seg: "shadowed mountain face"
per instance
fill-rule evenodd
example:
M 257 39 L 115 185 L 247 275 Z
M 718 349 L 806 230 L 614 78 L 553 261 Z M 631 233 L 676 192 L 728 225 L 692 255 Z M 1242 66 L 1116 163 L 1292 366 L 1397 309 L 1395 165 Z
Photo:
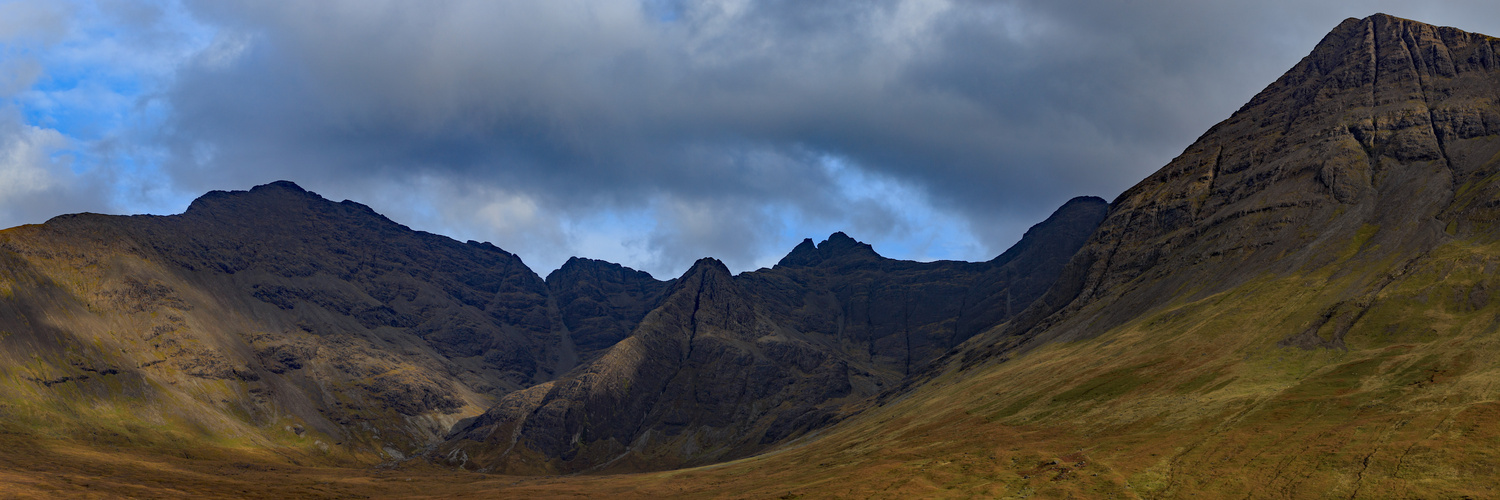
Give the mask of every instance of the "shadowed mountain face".
M 974 263 L 945 261 L 922 263 L 881 258 L 869 247 L 838 232 L 816 247 L 807 239 L 771 270 L 746 273 L 740 277 L 746 286 L 778 321 L 800 331 L 830 334 L 834 342 L 846 345 L 844 350 L 902 378 L 983 330 L 1004 322 L 1043 295 L 1068 261 L 1104 217 L 1108 206 L 1101 198 L 1081 197 L 1069 201 L 1043 222 L 1030 229 L 1016 245 L 991 261 Z M 865 351 L 852 350 L 855 345 L 866 345 Z
M 819 436 L 750 460 L 610 486 L 649 484 L 662 494 L 761 497 L 824 497 L 1321 498 L 1459 497 L 1492 495 L 1500 465 L 1500 301 L 1494 300 L 1500 266 L 1500 39 L 1378 15 L 1339 24 L 1305 59 L 1163 168 L 1124 193 L 1042 298 L 1003 326 L 982 331 L 963 344 L 951 361 L 878 407 L 819 432 Z M 804 246 L 774 271 L 824 263 L 822 246 Z M 829 282 L 856 279 L 845 269 Z M 939 339 L 929 331 L 904 339 Z M 898 300 L 877 309 L 902 311 Z
M 807 436 L 764 457 L 674 474 L 549 478 L 522 485 L 510 478 L 488 492 L 794 497 L 943 496 L 1337 497 L 1484 496 L 1495 487 L 1500 402 L 1500 277 L 1500 39 L 1380 15 L 1342 22 L 1308 57 L 1167 165 L 1107 206 L 1099 199 L 1074 199 L 993 262 L 914 262 L 888 260 L 844 234 L 801 243 L 775 267 L 734 275 L 710 258 L 670 282 L 606 262 L 575 259 L 543 281 L 499 249 L 408 231 L 354 203 L 333 204 L 285 183 L 205 196 L 184 215 L 168 217 L 69 216 L 0 233 L 0 438 L 35 427 L 117 446 L 177 428 L 167 441 L 249 442 L 283 452 L 291 445 L 367 462 L 428 446 L 437 461 L 469 469 L 517 473 L 647 470 L 728 460 Z M 429 484 L 474 495 L 445 471 Z M 356 477 L 345 492 L 379 484 Z
M 989 262 L 912 262 L 882 258 L 869 246 L 838 232 L 816 246 L 807 239 L 774 267 L 732 276 L 719 261 L 703 259 L 682 277 L 655 289 L 637 275 L 606 265 L 588 263 L 597 275 L 609 275 L 609 288 L 633 293 L 605 308 L 603 299 L 569 299 L 582 310 L 609 311 L 607 327 L 589 331 L 615 332 L 640 310 L 633 305 L 662 289 L 660 302 L 625 337 L 592 363 L 560 379 L 513 393 L 480 418 L 457 427 L 451 441 L 440 448 L 440 454 L 452 465 L 511 473 L 647 470 L 708 463 L 745 456 L 841 418 L 846 404 L 858 402 L 907 380 L 907 376 L 979 332 L 998 325 L 1039 296 L 1104 216 L 1106 202 L 1097 198 L 1077 198 L 1030 231 L 1012 250 Z M 565 266 L 548 278 L 550 284 L 582 271 Z
M 195 201 L 184 214 L 167 217 L 72 215 L 0 232 L 0 281 L 6 291 L 0 301 L 0 351 L 4 398 L 49 400 L 44 406 L 113 408 L 141 421 L 178 420 L 184 428 L 207 427 L 219 435 L 254 434 L 256 429 L 294 429 L 297 441 L 395 455 L 422 447 L 459 418 L 484 410 L 498 395 L 548 379 L 571 366 L 573 352 L 560 338 L 544 282 L 512 255 L 488 244 L 466 243 L 407 229 L 353 202 L 334 203 L 282 181 L 245 192 L 213 192 Z
M 134 218 L 126 225 L 161 256 L 187 272 L 203 270 L 225 277 L 243 292 L 298 319 L 295 327 L 313 334 L 392 328 L 420 337 L 428 348 L 444 358 L 465 364 L 474 385 L 483 389 L 490 381 L 498 393 L 549 379 L 560 369 L 570 368 L 568 352 L 559 348 L 546 285 L 515 256 L 486 243 L 460 243 L 449 238 L 407 229 L 354 202 L 333 203 L 290 183 L 274 183 L 246 193 L 211 193 L 195 201 L 183 215 L 173 218 Z
M 567 326 L 572 342 L 584 356 L 591 358 L 628 336 L 649 311 L 655 307 L 671 281 L 664 282 L 654 279 L 650 274 L 603 261 L 573 257 L 547 277 L 547 284 L 559 310 L 561 321 Z
M 1114 200 L 1106 218 L 1043 296 L 1004 326 L 976 335 L 939 383 L 922 384 L 880 410 L 881 418 L 849 422 L 796 452 L 802 463 L 857 462 L 837 474 L 868 477 L 872 485 L 806 487 L 809 496 L 879 496 L 916 480 L 878 475 L 911 464 L 909 450 L 943 442 L 920 456 L 925 464 L 964 464 L 923 470 L 967 492 L 916 490 L 914 496 L 994 496 L 1045 491 L 1056 497 L 1268 497 L 1367 498 L 1485 495 L 1496 487 L 1500 344 L 1500 302 L 1493 300 L 1500 255 L 1500 39 L 1381 15 L 1342 22 L 1302 61 L 1226 120 L 1212 127 L 1173 161 Z M 834 483 L 833 474 L 814 472 L 778 475 L 783 484 Z M 768 460 L 739 467 L 771 473 L 791 461 Z M 1000 472 L 989 465 L 1009 462 L 1018 466 Z M 906 462 L 873 458 L 898 453 Z
M 682 278 L 665 282 L 613 263 L 575 258 L 543 280 L 513 255 L 486 243 L 461 242 L 403 227 L 354 202 L 333 203 L 285 181 L 242 192 L 212 192 L 177 216 L 72 215 L 0 232 L 0 399 L 45 423 L 84 429 L 101 420 L 203 430 L 209 436 L 245 436 L 258 444 L 287 443 L 353 460 L 400 458 L 435 442 L 460 418 L 478 415 L 504 396 L 496 411 L 538 399 L 551 406 L 526 414 L 527 446 L 568 470 L 608 463 L 619 468 L 655 468 L 743 455 L 832 420 L 840 407 L 902 381 L 905 374 L 1027 304 L 1104 215 L 1102 199 L 1076 199 L 1023 240 L 1036 251 L 1012 251 L 991 263 L 918 263 L 889 260 L 841 234 L 793 253 L 786 265 L 733 277 L 716 261 L 703 261 Z M 673 454 L 616 461 L 624 447 L 578 445 L 606 439 L 615 444 L 673 442 Z M 553 413 L 569 404 L 589 408 Z
M 0 426 L 132 421 L 120 431 L 186 422 L 205 436 L 255 435 L 274 445 L 335 438 L 380 448 L 431 442 L 438 461 L 470 469 L 517 473 L 645 470 L 713 462 L 752 454 L 818 429 L 818 436 L 752 460 L 672 474 L 555 478 L 489 491 L 658 495 L 990 497 L 1040 495 L 1060 497 L 1473 497 L 1494 491 L 1500 438 L 1500 277 L 1500 39 L 1379 15 L 1344 21 L 1292 70 L 1112 204 L 1086 198 L 1071 201 L 1000 257 L 985 263 L 895 261 L 842 234 L 800 244 L 775 267 L 735 275 L 708 258 L 667 283 L 609 263 L 576 259 L 542 281 L 500 250 L 407 231 L 355 204 L 327 202 L 286 184 L 207 196 L 181 217 L 72 216 L 0 233 Z M 447 423 L 471 414 L 440 444 L 432 436 Z
M 1347 20 L 1327 35 L 1308 56 L 1229 118 L 1213 127 L 1171 163 L 1121 195 L 1112 205 L 1107 219 L 1064 271 L 1057 285 L 1006 329 L 998 348 L 970 354 L 971 361 L 1009 349 L 1024 339 L 1083 339 L 1128 321 L 1144 310 L 1228 290 L 1269 273 L 1281 275 L 1338 264 L 1344 273 L 1369 273 L 1352 288 L 1341 292 L 1327 313 L 1332 331 L 1287 340 L 1296 345 L 1340 347 L 1351 323 L 1390 280 L 1380 279 L 1453 238 L 1494 237 L 1500 186 L 1495 185 L 1500 131 L 1500 42 L 1490 37 L 1382 15 Z M 1346 262 L 1356 252 L 1361 264 L 1380 262 L 1378 268 Z

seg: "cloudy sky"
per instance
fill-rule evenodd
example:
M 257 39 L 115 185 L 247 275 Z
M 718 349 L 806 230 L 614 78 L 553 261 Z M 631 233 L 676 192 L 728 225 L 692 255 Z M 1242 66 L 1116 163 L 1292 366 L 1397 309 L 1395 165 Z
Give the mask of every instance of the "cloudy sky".
M 66 212 L 178 214 L 200 193 L 288 179 L 334 200 L 354 199 L 412 228 L 498 244 L 544 275 L 573 255 L 607 259 L 671 278 L 702 256 L 717 256 L 738 272 L 772 264 L 802 239 L 842 230 L 891 257 L 921 260 L 993 258 L 1071 196 L 1113 197 L 1165 163 L 1299 60 L 1340 20 L 1379 12 L 1500 35 L 1500 3 L 1488 1 L 1394 1 L 826 0 L 706 0 L 246 1 L 0 0 L 0 227 L 39 222 Z

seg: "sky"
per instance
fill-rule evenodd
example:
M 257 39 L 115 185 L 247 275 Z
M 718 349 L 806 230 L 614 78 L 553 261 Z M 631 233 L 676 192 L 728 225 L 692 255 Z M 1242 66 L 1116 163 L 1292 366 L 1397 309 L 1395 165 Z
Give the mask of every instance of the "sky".
M 488 241 L 514 253 L 544 277 L 573 255 L 608 260 L 670 279 L 704 256 L 717 257 L 736 272 L 771 266 L 800 241 L 843 231 L 889 257 L 916 260 L 994 258 L 1071 197 L 1089 195 L 1111 199 L 1163 165 L 1301 59 L 1340 20 L 1383 13 L 1500 36 L 1500 1 L 917 0 L 704 0 L 453 0 L 204 1 L 180 0 L 0 0 L 0 227 L 40 222 L 64 213 L 174 214 L 208 190 L 238 190 L 286 179 L 331 199 L 360 201 L 401 224 L 463 240 Z

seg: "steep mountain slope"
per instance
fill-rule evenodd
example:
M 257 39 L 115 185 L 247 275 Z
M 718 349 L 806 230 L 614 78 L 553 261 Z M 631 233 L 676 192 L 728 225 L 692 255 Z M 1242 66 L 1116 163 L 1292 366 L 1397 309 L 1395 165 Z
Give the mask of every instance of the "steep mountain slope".
M 1169 164 L 1120 196 L 1113 204 L 1110 215 L 1043 301 L 1006 329 L 1012 334 L 1045 332 L 1051 338 L 1083 338 L 1122 323 L 1138 311 L 1185 298 L 1199 298 L 1233 288 L 1266 273 L 1283 274 L 1337 265 L 1341 273 L 1397 273 L 1384 259 L 1404 263 L 1456 238 L 1492 236 L 1495 157 L 1500 151 L 1500 108 L 1496 104 L 1500 58 L 1491 37 L 1381 15 L 1347 20 L 1326 36 L 1311 54 L 1227 120 L 1215 126 Z M 1369 276 L 1353 289 L 1341 291 L 1339 299 L 1361 304 L 1378 291 L 1379 276 Z M 1352 241 L 1358 241 L 1356 263 L 1343 262 Z M 1338 347 L 1344 332 L 1339 331 L 1321 343 Z M 1330 313 L 1341 318 L 1355 309 L 1344 308 Z
M 568 328 L 570 338 L 583 357 L 592 359 L 630 334 L 650 310 L 654 309 L 671 283 L 657 280 L 647 273 L 604 261 L 574 257 L 547 276 L 547 286 L 559 310 L 561 322 Z
M 497 445 L 466 455 L 479 463 L 494 463 L 491 453 L 507 459 L 505 472 L 547 472 L 546 468 L 525 469 L 527 462 L 547 463 L 547 457 L 531 457 L 532 451 L 555 452 L 560 460 L 607 466 L 616 458 L 678 462 L 697 457 L 699 449 L 732 448 L 709 456 L 733 452 L 740 425 L 756 426 L 767 408 L 819 401 L 850 394 L 848 367 L 824 361 L 822 354 L 790 338 L 776 325 L 757 315 L 753 306 L 721 263 L 705 258 L 675 283 L 660 307 L 651 312 L 632 335 L 580 373 L 560 381 L 541 384 L 508 397 L 470 428 L 476 442 L 491 434 L 501 437 Z M 633 457 L 621 454 L 640 440 L 656 453 L 678 452 L 685 457 Z M 515 447 L 517 436 L 525 436 L 525 442 Z
M 337 492 L 461 496 L 587 495 L 772 497 L 843 496 L 1387 498 L 1495 496 L 1500 458 L 1500 301 L 1493 300 L 1500 249 L 1495 223 L 1500 205 L 1500 40 L 1377 14 L 1340 23 L 1304 60 L 1159 171 L 1121 195 L 1043 296 L 1010 321 L 963 339 L 964 321 L 952 313 L 899 314 L 903 328 L 870 327 L 855 336 L 849 326 L 915 305 L 913 279 L 860 276 L 883 265 L 859 244 L 834 236 L 822 245 L 802 244 L 776 268 L 731 277 L 710 259 L 668 285 L 631 333 L 598 358 L 553 382 L 510 394 L 441 450 L 445 459 L 473 468 L 531 472 L 692 463 L 696 436 L 712 436 L 722 448 L 698 457 L 731 457 L 749 431 L 713 427 L 717 416 L 681 411 L 696 397 L 738 402 L 746 387 L 717 377 L 763 366 L 765 342 L 800 341 L 882 380 L 940 350 L 905 350 L 906 342 L 960 342 L 955 356 L 886 403 L 759 455 L 714 466 L 658 473 L 523 479 L 407 469 L 412 486 L 373 485 L 368 478 L 304 471 L 303 481 L 337 481 Z M 889 266 L 949 273 L 934 289 L 940 306 L 1001 303 L 997 292 L 948 291 L 955 267 L 933 263 Z M 65 297 L 71 281 L 10 281 L 6 285 L 40 297 Z M 635 286 L 633 299 L 610 303 L 611 317 L 628 324 L 655 289 Z M 147 287 L 135 301 L 171 308 L 176 301 Z M 907 283 L 878 293 L 858 288 L 883 283 Z M 806 381 L 808 373 L 796 371 L 775 383 Z M 743 415 L 743 403 L 713 410 Z
M 1184 154 L 1115 200 L 1108 217 L 1043 298 L 1003 328 L 974 337 L 947 371 L 883 407 L 829 429 L 818 441 L 719 468 L 674 476 L 674 483 L 701 482 L 751 496 L 834 494 L 845 496 L 911 495 L 1361 498 L 1494 496 L 1500 441 L 1500 307 L 1492 298 L 1500 256 L 1495 226 L 1500 170 L 1500 75 L 1494 38 L 1378 15 L 1343 22 L 1292 70 L 1190 146 Z M 641 491 L 666 491 L 670 484 L 663 475 L 638 480 Z M 577 483 L 580 490 L 607 483 Z
M 606 262 L 574 258 L 543 281 L 513 255 L 486 243 L 464 243 L 403 227 L 354 202 L 333 203 L 286 181 L 239 192 L 212 192 L 177 216 L 72 215 L 0 232 L 0 415 L 55 436 L 94 439 L 102 430 L 124 442 L 153 447 L 166 443 L 283 448 L 316 459 L 363 462 L 405 457 L 438 441 L 457 420 L 484 412 L 502 396 L 531 386 L 527 396 L 554 385 L 542 384 L 578 368 L 569 381 L 590 377 L 602 363 L 622 366 L 663 355 L 661 342 L 630 341 L 642 359 L 615 345 L 654 329 L 667 336 L 690 332 L 704 318 L 686 322 L 667 311 L 703 282 L 657 281 L 648 274 Z M 713 276 L 723 307 L 756 311 L 751 319 L 720 326 L 723 334 L 706 334 L 691 356 L 673 354 L 690 378 L 653 379 L 654 371 L 620 371 L 626 384 L 657 386 L 676 413 L 641 416 L 655 427 L 607 429 L 614 437 L 644 431 L 704 430 L 680 457 L 619 462 L 619 467 L 655 467 L 743 455 L 831 420 L 839 403 L 865 397 L 902 380 L 909 364 L 922 363 L 1005 315 L 902 317 L 869 315 L 851 304 L 822 309 L 801 305 L 806 296 L 819 307 L 856 297 L 884 308 L 894 303 L 879 281 L 901 275 L 902 300 L 923 301 L 916 288 L 938 286 L 959 297 L 973 286 L 941 283 L 955 276 L 975 277 L 998 263 L 911 263 L 879 258 L 867 246 L 842 238 L 866 251 L 867 262 L 778 268 L 755 280 L 727 276 L 720 265 L 694 269 Z M 1026 238 L 1051 252 L 1070 253 L 1103 217 L 1103 201 L 1073 202 L 1054 228 Z M 791 283 L 815 267 L 824 282 L 845 271 L 862 277 L 855 295 Z M 782 319 L 797 325 L 859 322 L 841 342 L 837 331 L 803 333 L 777 325 Z M 1014 287 L 991 284 L 973 295 L 970 312 L 996 307 L 992 295 Z M 1017 280 L 1049 280 L 1058 266 L 1006 271 Z M 746 370 L 715 372 L 720 362 L 748 362 Z M 1020 304 L 1035 297 L 1028 287 L 1010 300 Z M 745 405 L 740 414 L 726 410 L 725 397 Z M 549 430 L 544 418 L 533 418 L 532 427 Z M 920 342 L 892 342 L 898 332 Z M 726 395 L 720 387 L 742 387 L 739 395 Z M 787 306 L 757 304 L 772 296 Z M 932 340 L 909 332 L 939 332 Z
M 740 276 L 745 285 L 776 320 L 800 331 L 832 333 L 832 341 L 845 344 L 846 351 L 861 343 L 869 348 L 855 355 L 904 378 L 975 334 L 1006 321 L 1042 295 L 1104 217 L 1108 205 L 1097 197 L 1079 197 L 1067 202 L 1048 218 L 1030 229 L 1017 244 L 991 261 L 920 263 L 881 258 L 869 247 L 838 232 L 817 247 L 806 239 L 774 268 Z
M 1499 39 L 1382 15 L 1343 22 L 1296 66 L 1162 169 L 1113 201 L 1107 218 L 1044 297 L 1002 328 L 979 334 L 934 378 L 809 440 L 735 463 L 667 474 L 581 479 L 563 484 L 534 484 L 508 493 L 630 491 L 646 495 L 904 497 L 1269 498 L 1493 498 L 1500 479 L 1500 304 L 1493 300 L 1500 252 L 1495 223 L 1500 200 L 1500 80 Z
M 840 418 L 846 404 L 858 402 L 907 380 L 907 376 L 981 330 L 995 326 L 1037 297 L 1104 216 L 1105 202 L 1096 198 L 1077 198 L 1028 232 L 1012 250 L 989 262 L 911 262 L 882 258 L 869 246 L 837 232 L 819 245 L 804 240 L 774 268 L 731 276 L 721 263 L 708 258 L 668 286 L 660 306 L 648 313 L 629 336 L 579 372 L 508 395 L 481 418 L 457 427 L 452 441 L 442 446 L 440 456 L 452 465 L 510 473 L 645 470 L 709 463 L 748 455 Z
M 204 437 L 264 442 L 265 434 L 322 453 L 335 448 L 359 454 L 375 450 L 393 457 L 420 448 L 459 418 L 481 412 L 497 395 L 547 379 L 567 366 L 568 350 L 559 347 L 544 283 L 514 256 L 487 244 L 463 243 L 402 227 L 353 202 L 332 203 L 289 183 L 274 183 L 246 192 L 210 192 L 180 215 L 120 217 L 87 214 L 57 217 L 44 225 L 19 227 L 0 232 L 0 378 L 7 417 L 36 419 L 40 426 L 95 423 L 199 430 Z

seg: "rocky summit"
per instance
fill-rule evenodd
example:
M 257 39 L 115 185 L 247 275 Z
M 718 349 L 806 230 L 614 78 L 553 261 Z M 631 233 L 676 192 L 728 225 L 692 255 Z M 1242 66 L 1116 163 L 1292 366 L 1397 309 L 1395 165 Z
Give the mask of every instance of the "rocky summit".
M 798 244 L 773 268 L 735 274 L 710 257 L 671 281 L 603 261 L 573 259 L 543 280 L 500 248 L 408 230 L 353 202 L 333 203 L 284 181 L 243 192 L 209 193 L 182 215 L 121 217 L 82 214 L 0 232 L 0 445 L 0 483 L 27 496 L 56 491 L 121 496 L 434 496 L 1259 498 L 1493 497 L 1500 486 L 1500 278 L 1500 39 L 1381 14 L 1340 23 L 1304 59 L 1159 170 L 1111 201 L 1072 199 L 1010 249 L 988 262 L 912 262 L 889 259 L 843 233 Z
M 439 448 L 448 464 L 490 471 L 535 474 L 539 473 L 646 470 L 716 462 L 745 456 L 845 417 L 850 407 L 911 380 L 912 375 L 977 333 L 1001 324 L 1037 298 L 1104 216 L 1106 205 L 1100 198 L 1074 198 L 1031 230 L 1010 250 L 990 262 L 912 262 L 883 258 L 869 246 L 838 232 L 816 246 L 809 239 L 798 245 L 774 268 L 733 275 L 717 260 L 702 259 L 681 277 L 656 288 L 639 281 L 631 290 L 660 291 L 660 301 L 638 321 L 632 332 L 596 360 L 556 380 L 511 393 L 483 416 L 455 427 L 453 439 Z
M 0 232 L 0 284 L 6 291 L 0 302 L 0 346 L 9 408 L 36 408 L 25 415 L 85 427 L 97 419 L 201 427 L 258 441 L 290 440 L 353 459 L 369 455 L 398 458 L 445 434 L 452 422 L 487 408 L 496 397 L 571 369 L 572 351 L 554 334 L 557 317 L 548 306 L 547 285 L 512 255 L 488 244 L 466 243 L 407 229 L 354 202 L 334 203 L 284 181 L 241 192 L 214 192 L 197 199 L 182 215 L 128 217 L 79 214 Z
M 1494 183 L 1500 131 L 1500 58 L 1495 38 L 1378 14 L 1366 19 L 1348 19 L 1327 35 L 1307 57 L 1230 117 L 1209 130 L 1168 165 L 1122 194 L 1112 205 L 1109 216 L 1044 299 L 1005 329 L 1008 334 L 1064 339 L 1088 337 L 1128 321 L 1142 310 L 1233 289 L 1270 272 L 1279 275 L 1337 265 L 1340 273 L 1387 273 L 1362 264 L 1393 258 L 1397 268 L 1453 240 L 1492 237 L 1496 212 L 1492 201 L 1500 190 Z M 1380 292 L 1382 278 L 1371 277 L 1372 282 L 1345 292 L 1347 300 L 1333 316 L 1353 314 Z M 1320 341 L 1307 337 L 1288 340 L 1299 345 L 1341 347 L 1347 324 Z
M 575 257 L 543 280 L 513 255 L 486 243 L 466 242 L 408 229 L 355 202 L 334 203 L 285 181 L 242 192 L 209 192 L 177 216 L 72 215 L 0 232 L 0 332 L 5 415 L 75 435 L 99 425 L 205 429 L 209 436 L 234 436 L 260 446 L 294 446 L 330 460 L 352 462 L 400 460 L 426 452 L 452 432 L 484 443 L 486 425 L 510 425 L 527 438 L 514 450 L 444 445 L 472 452 L 476 467 L 499 468 L 499 456 L 536 457 L 536 466 L 505 465 L 502 470 L 540 472 L 608 467 L 612 470 L 655 469 L 743 456 L 836 420 L 843 407 L 903 382 L 906 375 L 984 328 L 994 326 L 1035 298 L 1103 217 L 1103 200 L 1075 199 L 1027 236 L 1017 249 L 990 263 L 917 263 L 886 259 L 840 232 L 811 251 L 811 261 L 733 276 L 718 261 L 703 260 L 682 277 L 667 281 L 615 264 Z M 644 446 L 652 456 L 621 455 Z

